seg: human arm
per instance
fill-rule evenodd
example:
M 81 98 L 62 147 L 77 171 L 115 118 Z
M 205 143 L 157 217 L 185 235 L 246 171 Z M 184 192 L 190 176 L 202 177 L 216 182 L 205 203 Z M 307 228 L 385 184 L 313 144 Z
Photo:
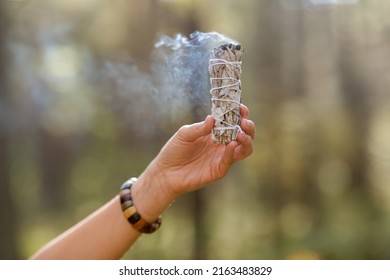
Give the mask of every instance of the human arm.
M 225 176 L 232 164 L 252 154 L 252 140 L 255 134 L 255 127 L 253 122 L 248 120 L 249 112 L 246 106 L 241 105 L 241 127 L 244 132 L 239 134 L 237 140 L 225 145 L 218 145 L 213 143 L 210 134 L 215 121 L 210 115 L 202 122 L 181 127 L 164 146 L 160 152 L 139 177 L 132 189 L 132 196 L 135 207 L 144 219 L 149 222 L 153 222 L 173 201 L 186 192 L 194 191 Z M 140 235 L 128 222 L 123 216 L 118 195 L 102 207 L 46 245 L 30 258 L 35 259 L 118 259 L 127 251 Z

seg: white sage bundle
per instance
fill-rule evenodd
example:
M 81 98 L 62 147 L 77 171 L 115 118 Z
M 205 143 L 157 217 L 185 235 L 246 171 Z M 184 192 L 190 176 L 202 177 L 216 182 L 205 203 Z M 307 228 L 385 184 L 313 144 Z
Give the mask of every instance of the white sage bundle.
M 215 143 L 220 144 L 227 144 L 232 141 L 236 140 L 238 134 L 241 130 L 240 125 L 241 82 L 240 80 L 241 72 L 241 60 L 244 49 L 239 45 L 230 44 L 226 44 L 213 49 L 211 52 L 209 62 L 209 69 L 211 88 L 210 92 L 212 104 L 211 112 L 216 121 L 212 133 L 212 138 Z

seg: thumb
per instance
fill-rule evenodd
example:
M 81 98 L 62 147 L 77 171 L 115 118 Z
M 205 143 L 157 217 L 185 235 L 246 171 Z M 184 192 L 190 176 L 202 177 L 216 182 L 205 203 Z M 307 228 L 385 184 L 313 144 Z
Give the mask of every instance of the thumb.
M 182 140 L 187 141 L 194 141 L 198 139 L 200 137 L 205 136 L 211 133 L 211 131 L 214 125 L 214 118 L 210 115 L 209 114 L 204 121 L 196 123 L 190 125 L 186 125 L 181 127 L 178 132 L 178 135 Z

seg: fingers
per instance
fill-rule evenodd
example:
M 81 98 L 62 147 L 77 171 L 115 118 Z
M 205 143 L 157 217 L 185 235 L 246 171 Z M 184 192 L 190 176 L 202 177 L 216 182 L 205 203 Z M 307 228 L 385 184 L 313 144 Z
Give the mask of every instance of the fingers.
M 255 136 L 255 125 L 253 121 L 249 120 L 249 110 L 247 106 L 243 104 L 240 104 L 240 109 L 241 121 L 240 125 L 242 129 L 246 134 L 250 135 L 253 140 Z
M 245 118 L 241 118 L 241 122 L 240 125 L 243 131 L 253 139 L 255 138 L 256 129 L 255 126 L 254 122 Z
M 252 142 L 253 137 L 252 136 L 248 134 L 248 135 L 244 133 L 240 133 L 237 138 L 237 143 L 239 144 L 235 147 L 234 156 L 234 160 L 237 161 L 241 160 L 247 157 L 252 154 L 253 150 L 253 140 Z
M 184 126 L 179 129 L 178 133 L 181 139 L 185 141 L 194 141 L 200 137 L 208 135 L 211 131 L 214 125 L 215 119 L 210 115 L 202 122 L 196 123 L 189 125 Z M 255 127 L 254 123 L 250 120 L 248 120 L 249 116 L 249 110 L 247 106 L 243 104 L 240 105 L 241 125 L 240 123 L 242 129 L 246 134 L 250 135 L 252 139 L 255 137 Z
M 242 118 L 244 118 L 248 119 L 249 117 L 249 110 L 247 106 L 243 104 L 240 104 L 240 114 Z
M 234 154 L 235 156 L 235 148 L 237 147 L 238 143 L 239 142 L 233 141 L 226 145 L 226 148 L 223 154 L 221 159 L 220 170 L 221 174 L 226 174 L 232 164 L 234 163 L 235 159 Z
M 204 121 L 196 123 L 189 125 L 185 125 L 180 128 L 178 132 L 178 135 L 182 140 L 191 142 L 196 140 L 200 137 L 208 135 L 211 131 L 214 125 L 214 118 L 210 115 L 209 114 Z
M 254 122 L 248 119 L 249 117 L 249 109 L 242 103 L 240 107 L 241 121 L 240 125 L 244 133 L 239 133 L 237 140 L 238 144 L 234 152 L 234 160 L 237 161 L 241 160 L 249 156 L 253 151 L 253 140 L 255 137 L 256 132 L 256 128 Z

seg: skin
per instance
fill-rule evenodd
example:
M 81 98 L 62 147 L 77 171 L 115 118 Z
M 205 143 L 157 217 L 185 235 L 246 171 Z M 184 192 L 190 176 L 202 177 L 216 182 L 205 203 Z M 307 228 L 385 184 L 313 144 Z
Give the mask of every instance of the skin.
M 249 110 L 244 104 L 240 106 L 241 121 L 241 128 L 243 132 L 239 134 L 236 141 L 231 142 L 227 145 L 218 145 L 213 143 L 210 136 L 214 123 L 214 118 L 210 115 L 202 122 L 183 126 L 171 137 L 158 154 L 139 177 L 137 182 L 133 186 L 132 191 L 133 203 L 143 219 L 151 223 L 156 220 L 171 203 L 185 193 L 197 190 L 224 177 L 233 164 L 249 156 L 253 150 L 252 142 L 255 136 L 255 124 L 249 119 Z M 125 218 L 122 212 L 118 195 L 100 208 L 44 246 L 33 255 L 30 259 L 119 259 L 131 247 L 141 234 L 132 227 Z

